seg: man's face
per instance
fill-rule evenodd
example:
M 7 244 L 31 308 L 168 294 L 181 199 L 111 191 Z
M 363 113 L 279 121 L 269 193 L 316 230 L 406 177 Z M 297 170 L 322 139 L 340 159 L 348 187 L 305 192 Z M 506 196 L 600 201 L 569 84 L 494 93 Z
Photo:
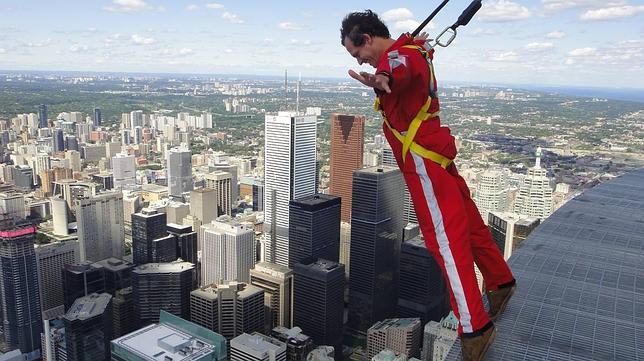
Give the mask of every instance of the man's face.
M 373 45 L 373 38 L 368 35 L 363 35 L 365 38 L 364 44 L 360 46 L 355 46 L 353 42 L 349 37 L 345 37 L 344 45 L 346 49 L 357 61 L 360 66 L 364 63 L 367 63 L 376 69 L 378 62 L 379 57 L 377 54 Z

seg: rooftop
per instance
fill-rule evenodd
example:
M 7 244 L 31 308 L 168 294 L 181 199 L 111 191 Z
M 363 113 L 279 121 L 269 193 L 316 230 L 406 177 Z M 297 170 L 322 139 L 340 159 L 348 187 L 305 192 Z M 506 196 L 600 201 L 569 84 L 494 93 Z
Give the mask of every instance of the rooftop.
M 177 260 L 177 261 L 166 263 L 150 263 L 141 265 L 134 268 L 132 272 L 141 274 L 154 273 L 172 273 L 181 272 L 185 270 L 194 269 L 195 265 L 191 263 Z
M 597 186 L 572 199 L 538 226 L 508 260 L 517 280 L 517 290 L 506 310 L 497 322 L 498 333 L 494 344 L 486 356 L 486 360 L 586 360 L 644 360 L 644 198 L 644 169 L 640 169 Z M 459 360 L 460 345 L 456 345 L 446 360 Z
M 76 299 L 64 317 L 70 321 L 79 320 L 84 320 L 101 315 L 105 312 L 105 310 L 112 298 L 111 294 L 105 293 L 98 294 L 93 292 L 92 294 Z

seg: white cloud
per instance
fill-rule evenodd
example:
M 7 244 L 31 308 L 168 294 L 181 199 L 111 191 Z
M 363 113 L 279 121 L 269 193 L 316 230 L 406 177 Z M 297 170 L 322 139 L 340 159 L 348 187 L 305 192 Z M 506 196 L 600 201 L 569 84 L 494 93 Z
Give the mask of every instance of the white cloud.
M 571 51 L 567 54 L 573 57 L 582 57 L 591 56 L 596 54 L 596 48 L 586 47 L 584 48 L 578 48 Z
M 301 26 L 295 23 L 291 22 L 283 22 L 278 24 L 278 28 L 285 30 L 301 30 L 302 28 Z
M 569 9 L 578 8 L 598 7 L 603 6 L 617 6 L 626 4 L 624 0 L 615 0 L 611 1 L 599 0 L 540 0 L 543 6 L 545 11 L 550 12 L 555 12 Z
M 525 50 L 529 51 L 530 52 L 540 52 L 548 50 L 554 47 L 553 43 L 547 42 L 540 43 L 538 42 L 532 42 L 534 43 L 530 43 L 525 46 Z
M 507 51 L 509 52 L 491 52 L 490 57 L 491 61 L 502 62 L 511 62 L 519 60 L 519 58 L 518 54 L 512 51 Z
M 570 58 L 566 59 L 564 63 L 567 65 L 571 65 L 575 64 L 575 60 Z
M 392 9 L 387 11 L 383 13 L 381 17 L 383 21 L 390 22 L 396 22 L 415 18 L 413 14 L 409 9 L 405 8 L 398 8 Z
M 188 11 L 195 11 L 199 9 L 199 6 L 195 4 L 191 4 L 185 7 L 187 8 L 184 8 Z
M 0 48 L 0 54 L 2 54 L 6 53 L 6 50 L 4 48 Z
M 149 4 L 142 0 L 112 0 L 112 5 L 104 7 L 103 9 L 112 12 L 135 12 L 151 10 L 161 11 L 165 11 L 165 8 L 162 6 L 156 7 Z
M 580 19 L 586 21 L 592 21 L 613 20 L 631 17 L 639 13 L 644 12 L 644 5 L 636 6 L 625 5 L 627 6 L 610 7 L 592 10 L 588 10 L 580 16 Z
M 394 24 L 394 29 L 398 31 L 405 32 L 410 32 L 416 29 L 420 24 L 418 21 L 412 19 L 408 19 L 406 20 L 396 21 Z M 431 29 L 435 27 L 435 25 L 430 22 L 425 28 L 426 29 Z
M 140 45 L 149 45 L 154 43 L 156 42 L 155 38 L 142 36 L 142 35 L 135 34 L 131 36 L 131 40 L 133 44 Z
M 224 5 L 217 3 L 209 3 L 205 5 L 205 6 L 210 9 L 223 9 L 224 7 Z
M 179 54 L 182 55 L 188 55 L 193 53 L 194 52 L 193 49 L 187 48 L 183 48 L 179 50 Z
M 232 23 L 236 23 L 241 24 L 239 23 L 244 23 L 244 21 L 238 17 L 238 15 L 228 12 L 224 12 L 221 17 L 223 19 L 228 21 Z
M 268 44 L 272 44 L 274 41 L 274 39 L 270 38 L 265 38 L 264 40 L 263 38 L 263 43 Z
M 560 39 L 566 36 L 567 35 L 563 32 L 558 30 L 556 30 L 546 34 L 546 38 L 553 39 Z
M 233 50 L 229 48 L 225 49 L 225 52 L 231 54 L 229 53 L 233 53 Z
M 88 48 L 86 45 L 76 44 L 72 44 L 69 49 L 70 51 L 75 53 L 84 52 L 88 50 Z
M 508 0 L 494 0 L 483 4 L 478 16 L 482 21 L 493 22 L 506 22 L 522 20 L 531 17 L 531 12 L 526 7 Z
M 495 34 L 495 31 L 491 29 L 475 28 L 472 32 L 473 35 L 491 35 Z

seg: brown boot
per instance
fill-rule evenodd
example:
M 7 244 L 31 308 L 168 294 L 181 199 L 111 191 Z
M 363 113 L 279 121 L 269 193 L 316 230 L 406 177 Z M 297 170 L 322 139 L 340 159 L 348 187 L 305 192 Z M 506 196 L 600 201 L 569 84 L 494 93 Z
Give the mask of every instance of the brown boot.
M 500 286 L 497 290 L 493 291 L 489 291 L 486 293 L 488 298 L 489 304 L 489 309 L 488 313 L 490 320 L 494 321 L 503 313 L 509 301 L 516 289 L 516 285 L 515 281 L 513 281 L 505 285 Z
M 477 335 L 468 334 L 470 335 L 463 334 L 461 338 L 462 357 L 462 361 L 480 361 L 484 359 L 485 354 L 495 339 L 496 333 L 494 325 L 490 322 L 483 330 L 474 333 Z

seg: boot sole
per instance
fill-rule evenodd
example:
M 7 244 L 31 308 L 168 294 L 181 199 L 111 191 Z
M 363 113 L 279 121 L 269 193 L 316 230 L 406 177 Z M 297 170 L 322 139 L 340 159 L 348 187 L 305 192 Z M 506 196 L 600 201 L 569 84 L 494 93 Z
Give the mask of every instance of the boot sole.
M 504 312 L 506 307 L 514 293 L 516 289 L 516 284 L 514 287 L 513 285 L 509 293 L 500 307 L 499 310 L 496 315 L 492 316 L 490 315 L 489 317 L 491 321 L 496 321 L 500 315 Z
M 493 343 L 495 341 L 496 333 L 496 326 L 493 330 L 491 335 L 490 336 L 490 337 L 486 343 L 479 357 L 476 361 L 482 361 L 490 347 Z

